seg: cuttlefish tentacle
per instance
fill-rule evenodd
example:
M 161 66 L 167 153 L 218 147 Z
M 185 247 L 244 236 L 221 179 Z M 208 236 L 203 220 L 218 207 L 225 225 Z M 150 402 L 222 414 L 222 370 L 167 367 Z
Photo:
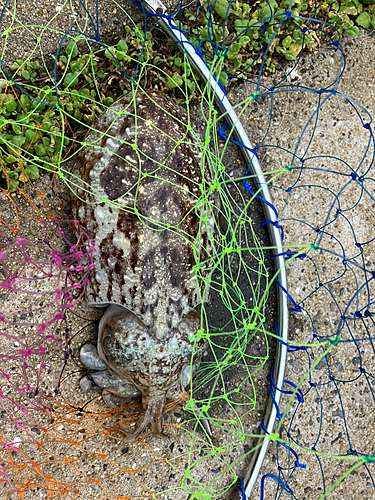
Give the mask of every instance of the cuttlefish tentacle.
M 119 434 L 129 442 L 136 440 L 139 435 L 150 422 L 151 424 L 151 432 L 156 435 L 163 436 L 162 431 L 162 422 L 163 412 L 166 400 L 165 394 L 162 394 L 158 397 L 152 396 L 151 398 L 147 398 L 147 396 L 143 395 L 142 400 L 142 406 L 140 414 L 137 421 L 135 429 L 130 433 L 128 433 L 118 426 L 106 427 L 106 431 L 115 432 Z

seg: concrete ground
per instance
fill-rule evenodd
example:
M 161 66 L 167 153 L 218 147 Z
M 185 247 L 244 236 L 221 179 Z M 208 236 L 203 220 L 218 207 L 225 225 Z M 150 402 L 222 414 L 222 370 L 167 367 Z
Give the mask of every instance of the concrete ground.
M 307 467 L 294 469 L 295 457 L 279 445 L 271 444 L 260 475 L 272 474 L 279 477 L 289 489 L 280 496 L 304 499 L 318 499 L 359 460 L 357 454 L 373 455 L 372 437 L 374 414 L 372 379 L 374 375 L 374 352 L 370 340 L 374 327 L 370 318 L 362 321 L 347 320 L 344 328 L 340 328 L 341 317 L 351 318 L 371 300 L 373 284 L 361 289 L 364 280 L 363 263 L 370 273 L 375 263 L 373 247 L 374 227 L 371 170 L 374 147 L 368 144 L 368 133 L 353 108 L 337 95 L 324 104 L 315 123 L 308 125 L 301 142 L 297 144 L 304 127 L 324 96 L 305 92 L 288 92 L 289 84 L 316 89 L 327 88 L 336 78 L 342 64 L 341 54 L 323 44 L 314 54 L 307 55 L 280 92 L 274 94 L 272 123 L 267 133 L 271 100 L 267 97 L 252 102 L 242 120 L 252 143 L 264 146 L 258 151 L 263 171 L 275 172 L 290 164 L 292 156 L 279 148 L 296 152 L 296 157 L 315 157 L 305 162 L 301 180 L 297 169 L 282 174 L 272 181 L 271 193 L 285 231 L 285 245 L 314 245 L 321 235 L 320 247 L 336 253 L 312 251 L 306 259 L 296 260 L 288 266 L 289 293 L 306 312 L 291 312 L 290 338 L 295 342 L 311 345 L 333 335 L 340 329 L 340 341 L 316 366 L 300 387 L 305 395 L 303 404 L 293 403 L 287 413 L 281 435 L 299 455 L 299 461 Z M 212 446 L 200 430 L 191 438 L 195 422 L 176 428 L 188 417 L 181 407 L 172 409 L 165 417 L 167 439 L 163 440 L 150 436 L 137 444 L 125 445 L 116 436 L 104 435 L 100 423 L 107 423 L 116 416 L 103 408 L 99 399 L 92 400 L 93 394 L 85 396 L 79 392 L 78 382 L 82 372 L 77 357 L 79 346 L 95 337 L 95 321 L 100 315 L 80 302 L 68 322 L 72 356 L 64 372 L 60 395 L 52 422 L 36 410 L 31 414 L 36 423 L 26 434 L 14 427 L 3 413 L 1 433 L 5 441 L 21 448 L 21 453 L 5 449 L 1 455 L 3 469 L 10 459 L 25 463 L 25 454 L 41 466 L 30 469 L 8 472 L 14 483 L 33 479 L 39 488 L 31 488 L 24 498 L 50 498 L 53 490 L 63 498 L 111 498 L 115 495 L 156 496 L 170 500 L 194 498 L 178 489 L 184 476 L 186 491 L 197 481 L 225 490 L 234 481 L 234 486 L 218 498 L 238 499 L 238 484 L 232 476 L 243 477 L 249 461 L 254 439 L 231 448 L 231 453 L 211 455 Z M 337 90 L 374 113 L 374 37 L 364 32 L 361 38 L 344 38 L 343 47 L 347 64 Z M 16 13 L 22 23 L 45 25 L 56 14 L 51 26 L 58 31 L 52 36 L 43 35 L 45 54 L 53 50 L 75 14 L 69 4 L 42 3 L 38 9 L 26 3 Z M 327 498 L 374 498 L 370 463 L 361 463 L 360 467 L 349 474 Z M 268 395 L 270 362 L 253 378 L 258 400 L 255 410 L 243 421 L 247 433 L 258 434 Z M 285 378 L 297 385 L 323 352 L 322 348 L 311 347 L 289 354 Z M 8 36 L 5 60 L 30 54 L 35 41 L 29 30 L 18 28 Z M 107 33 L 117 29 L 121 10 L 107 4 L 100 10 L 99 19 Z M 229 92 L 231 103 L 239 102 L 258 89 L 248 82 Z M 4 310 L 24 310 L 33 307 L 9 296 L 2 296 Z M 265 482 L 265 498 L 280 498 L 276 481 L 269 477 Z M 229 444 L 230 434 L 215 435 L 215 446 L 224 450 Z M 21 218 L 22 235 L 31 237 L 37 226 Z M 366 181 L 347 185 L 349 165 Z M 8 199 L 1 200 L 1 216 L 9 221 L 12 217 Z M 262 338 L 251 344 L 251 354 L 265 355 Z M 227 161 L 245 169 L 237 153 L 231 148 Z M 68 202 L 69 193 L 59 184 L 58 191 L 64 205 Z M 2 353 L 10 352 L 16 346 L 2 338 Z M 56 217 L 60 211 L 52 194 L 48 200 Z M 6 407 L 11 412 L 11 400 L 18 402 L 14 385 Z M 269 311 L 269 330 L 274 320 L 274 304 L 271 299 Z M 257 205 L 252 217 L 257 224 L 263 218 Z M 342 246 L 347 263 L 346 274 L 342 275 Z M 40 192 L 49 188 L 45 178 L 37 185 Z M 251 498 L 260 498 L 259 479 Z M 54 382 L 47 372 L 43 381 L 47 387 Z M 211 315 L 217 318 L 219 305 L 212 304 Z M 267 247 L 267 235 L 263 232 L 257 235 Z M 267 88 L 275 85 L 270 78 L 261 82 Z M 51 360 L 59 360 L 59 353 L 51 351 Z M 84 407 L 85 415 L 70 405 Z M 236 383 L 236 373 L 230 372 L 231 382 Z M 224 474 L 225 464 L 231 464 L 233 468 Z M 289 64 L 280 69 L 276 79 L 288 68 Z M 52 291 L 57 283 L 45 283 Z M 343 212 L 333 221 L 338 207 Z M 366 124 L 371 120 L 360 110 Z M 11 370 L 10 360 L 2 369 Z M 275 344 L 270 340 L 271 358 Z M 193 467 L 191 478 L 184 474 Z M 43 443 L 41 447 L 35 446 L 35 439 Z M 354 337 L 366 341 L 349 342 Z M 15 490 L 11 498 L 21 498 Z M 311 453 L 312 446 L 322 455 Z M 293 187 L 289 194 L 284 190 Z

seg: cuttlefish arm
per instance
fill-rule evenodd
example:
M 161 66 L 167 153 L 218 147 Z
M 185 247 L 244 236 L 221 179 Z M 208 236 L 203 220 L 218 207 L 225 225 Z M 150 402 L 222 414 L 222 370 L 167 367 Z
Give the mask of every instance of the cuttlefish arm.
M 198 360 L 203 353 L 205 343 L 202 338 L 194 342 L 194 336 L 201 326 L 201 317 L 195 311 L 191 311 L 183 318 L 178 327 L 165 338 L 159 338 L 149 330 L 137 316 L 127 309 L 117 306 L 111 306 L 105 313 L 99 326 L 99 334 L 97 351 L 100 357 L 112 371 L 121 377 L 125 383 L 131 383 L 142 395 L 142 406 L 140 415 L 132 433 L 127 433 L 118 427 L 111 427 L 106 429 L 119 433 L 128 441 L 134 441 L 150 422 L 151 432 L 157 435 L 162 435 L 163 413 L 168 393 L 183 393 L 182 381 L 184 372 L 190 364 L 194 350 L 193 360 Z

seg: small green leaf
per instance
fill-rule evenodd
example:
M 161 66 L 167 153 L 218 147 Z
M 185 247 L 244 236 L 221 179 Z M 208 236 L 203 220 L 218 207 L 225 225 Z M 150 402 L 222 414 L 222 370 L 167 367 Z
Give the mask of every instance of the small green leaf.
M 7 111 L 11 113 L 12 112 L 16 109 L 17 105 L 18 104 L 14 101 L 14 97 L 12 96 L 8 96 L 8 98 L 10 97 L 11 99 L 4 103 L 4 106 Z
M 78 49 L 77 45 L 75 41 L 71 41 L 67 46 L 65 50 L 66 54 L 72 58 L 75 58 L 78 54 Z
M 174 60 L 174 64 L 177 68 L 181 68 L 183 66 L 183 62 L 181 57 L 176 57 Z
M 287 36 L 282 42 L 282 46 L 285 48 L 288 48 L 292 42 L 292 38 L 291 36 Z
M 30 108 L 30 100 L 26 95 L 22 94 L 21 93 L 20 100 L 21 104 L 24 109 L 29 110 Z
M 90 93 L 88 89 L 86 88 L 83 89 L 79 91 L 80 95 L 84 97 L 84 98 L 88 98 L 90 97 Z
M 25 169 L 25 172 L 28 177 L 32 180 L 35 180 L 39 178 L 39 170 L 37 166 L 33 165 L 27 165 Z
M 21 126 L 19 124 L 15 123 L 13 123 L 12 126 L 13 131 L 16 135 L 20 135 L 22 130 Z
M 104 78 L 105 74 L 103 70 L 101 70 L 97 72 L 96 75 L 98 78 Z
M 46 100 L 49 104 L 56 105 L 57 103 L 57 96 L 55 94 L 51 94 L 47 96 Z
M 21 171 L 19 174 L 19 181 L 22 182 L 26 182 L 28 181 L 28 177 L 24 171 Z
M 107 50 L 105 50 L 105 57 L 110 58 L 108 59 L 113 59 L 114 56 L 116 56 L 116 51 L 113 47 L 109 47 L 109 49 Z
M 229 4 L 227 0 L 214 0 L 215 2 L 214 9 L 215 13 L 219 15 L 220 17 L 224 19 L 227 14 L 228 10 Z M 214 3 L 213 1 L 212 4 Z
M 51 124 L 53 123 L 47 120 L 44 120 L 40 127 L 42 131 L 49 131 L 51 128 L 53 124 Z
M 246 47 L 246 46 L 250 41 L 250 37 L 246 35 L 242 35 L 244 36 L 241 36 L 239 40 L 240 44 L 242 47 Z
M 26 139 L 23 135 L 15 135 L 12 140 L 12 142 L 15 146 L 19 148 L 20 147 L 25 143 Z
M 220 75 L 219 80 L 221 84 L 225 87 L 228 85 L 228 76 L 226 72 L 221 72 Z
M 234 24 L 236 28 L 237 33 L 239 34 L 242 32 L 246 32 L 250 22 L 249 20 L 241 19 L 236 19 L 234 22 Z
M 60 154 L 61 153 L 57 152 L 53 154 L 51 159 L 52 163 L 53 163 L 57 164 L 60 160 Z
M 18 160 L 14 155 L 10 154 L 6 157 L 5 158 L 5 162 L 10 164 L 11 163 L 16 163 Z
M 46 155 L 46 150 L 43 144 L 39 143 L 36 147 L 35 152 L 36 155 L 40 157 L 42 157 Z
M 297 54 L 299 54 L 302 48 L 302 45 L 299 43 L 292 43 L 289 48 L 289 51 L 291 51 Z
M 358 27 L 356 26 L 352 26 L 351 28 L 344 31 L 345 36 L 346 35 L 353 36 L 358 36 L 360 35 L 360 31 Z
M 287 51 L 284 55 L 284 57 L 288 60 L 296 60 L 297 56 L 297 54 L 293 51 Z
M 117 49 L 122 52 L 127 53 L 128 49 L 128 46 L 125 40 L 120 40 L 117 45 Z
M 238 54 L 238 53 L 240 49 L 240 44 L 238 43 L 234 43 L 231 45 L 231 49 L 230 49 L 232 53 L 237 54 Z
M 25 137 L 28 142 L 32 142 L 37 136 L 35 130 L 30 129 L 26 129 L 25 133 Z
M 30 121 L 30 115 L 28 115 L 25 113 L 19 113 L 16 118 L 19 123 L 19 125 L 28 125 Z
M 18 173 L 17 173 L 13 171 L 9 171 L 8 173 L 9 177 L 9 191 L 12 192 L 16 191 L 18 187 L 19 183 L 18 178 Z
M 185 80 L 185 81 L 188 88 L 190 92 L 190 93 L 194 93 L 196 88 L 196 86 L 194 82 L 188 79 Z
M 94 122 L 96 117 L 94 109 L 91 114 L 85 114 L 84 117 L 84 121 L 90 125 L 92 125 Z
M 73 101 L 77 101 L 80 100 L 80 96 L 81 97 L 78 91 L 74 90 L 70 93 L 70 95 Z
M 356 22 L 356 23 L 366 29 L 370 28 L 371 24 L 371 18 L 368 12 L 363 12 L 357 17 Z
M 175 73 L 172 77 L 169 77 L 167 82 L 166 84 L 167 88 L 168 88 L 172 89 L 182 85 L 183 83 L 183 81 L 179 75 Z
M 121 61 L 125 61 L 130 60 L 130 58 L 125 52 L 121 51 L 117 51 L 116 54 L 116 56 L 117 60 Z
M 70 67 L 73 73 L 78 73 L 80 71 L 81 65 L 79 61 L 73 61 L 70 63 Z
M 112 97 L 107 97 L 103 100 L 103 104 L 108 107 L 112 105 L 114 101 Z
M 356 7 L 352 5 L 348 6 L 342 4 L 340 8 L 340 14 L 345 14 L 350 16 L 354 16 L 358 14 L 359 13 Z
M 32 67 L 33 65 L 33 69 L 38 69 L 39 67 L 39 63 L 38 61 L 34 61 Z
M 68 73 L 65 78 L 63 83 L 65 87 L 73 87 L 77 85 L 78 85 L 78 79 L 77 74 L 72 73 Z
M 30 73 L 29 71 L 24 69 L 25 70 L 22 70 L 21 74 L 23 79 L 28 80 L 30 79 Z
M 54 151 L 57 152 L 60 150 L 61 146 L 61 138 L 60 136 L 56 138 L 55 141 L 54 147 Z

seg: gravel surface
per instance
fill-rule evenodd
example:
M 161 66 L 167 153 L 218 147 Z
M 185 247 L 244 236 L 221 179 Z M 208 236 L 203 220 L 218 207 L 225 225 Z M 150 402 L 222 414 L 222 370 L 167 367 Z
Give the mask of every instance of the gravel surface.
M 190 454 L 198 464 L 191 479 L 187 478 L 187 485 L 196 480 L 207 484 L 211 480 L 225 490 L 230 481 L 231 474 L 220 475 L 224 461 L 232 463 L 255 444 L 251 441 L 237 446 L 228 455 L 212 457 L 199 431 L 193 443 L 190 438 L 194 421 L 179 429 L 173 425 L 190 417 L 180 406 L 165 415 L 166 440 L 150 436 L 140 443 L 125 445 L 114 436 L 98 435 L 96 426 L 65 409 L 66 419 L 56 427 L 45 417 L 36 415 L 39 426 L 48 426 L 53 439 L 47 441 L 42 450 L 31 443 L 23 446 L 23 452 L 37 462 L 52 461 L 43 473 L 54 475 L 61 482 L 81 481 L 80 490 L 82 499 L 92 500 L 103 493 L 96 483 L 85 478 L 99 479 L 113 472 L 113 478 L 102 484 L 113 494 L 149 495 L 167 489 L 160 498 L 189 500 L 190 496 L 176 489 L 189 465 L 187 458 Z M 320 388 L 319 397 L 326 402 L 323 417 L 319 412 L 316 393 L 310 392 L 293 425 L 293 436 L 299 444 L 311 448 L 322 424 L 325 444 L 321 449 L 329 453 L 346 454 L 349 447 L 345 431 L 343 407 L 351 424 L 350 433 L 352 448 L 361 453 L 371 453 L 374 407 L 362 381 L 346 385 L 339 397 L 332 383 Z M 25 1 L 17 7 L 15 23 L 10 14 L 3 17 L 2 31 L 8 31 L 4 62 L 35 55 L 33 50 L 39 36 L 37 52 L 49 64 L 64 33 L 69 29 L 82 29 L 83 16 L 79 2 L 41 2 L 36 8 L 32 2 Z M 337 98 L 334 104 L 323 109 L 314 135 L 319 138 L 310 151 L 310 156 L 322 154 L 345 158 L 348 163 L 357 164 L 366 146 L 365 136 L 353 112 Z M 358 39 L 344 39 L 347 66 L 339 90 L 367 107 L 374 114 L 374 38 L 365 33 Z M 96 322 L 102 314 L 87 307 L 82 301 L 69 319 L 67 327 L 73 339 L 71 345 L 72 355 L 65 369 L 59 403 L 83 406 L 93 397 L 79 392 L 79 379 L 82 373 L 78 358 L 79 347 L 95 336 Z M 326 203 L 320 189 L 311 188 L 286 201 L 284 191 L 272 190 L 275 206 L 285 219 L 299 219 L 311 222 L 312 231 L 285 220 L 286 243 L 310 244 L 315 228 L 323 223 L 321 206 Z M 317 105 L 317 97 L 310 94 L 280 93 L 272 104 L 279 116 L 269 131 L 267 143 L 292 148 L 301 132 L 301 124 Z M 315 88 L 325 87 L 335 78 L 340 62 L 333 50 L 323 48 L 315 54 L 307 56 L 301 63 L 295 83 Z M 316 499 L 324 492 L 319 464 L 313 454 L 305 453 L 300 461 L 308 466 L 297 470 L 289 486 L 297 499 Z M 98 25 L 101 40 L 111 42 L 123 34 L 124 10 L 137 22 L 143 18 L 130 3 L 121 6 L 110 2 L 102 2 L 99 7 Z M 274 347 L 271 342 L 270 360 L 254 379 L 258 406 L 243 422 L 248 433 L 258 433 L 268 397 L 268 376 L 274 353 Z M 344 344 L 327 356 L 332 375 L 353 379 L 358 372 L 360 359 L 353 344 Z M 290 293 L 298 298 L 317 287 L 316 269 L 305 261 L 299 261 L 288 268 Z M 329 498 L 354 498 L 360 492 L 362 498 L 371 498 L 374 493 L 367 471 L 361 468 L 342 482 Z M 308 305 L 310 315 L 323 333 L 329 329 L 329 323 L 337 320 L 337 309 L 331 295 L 323 293 L 314 297 Z M 249 107 L 242 120 L 253 143 L 258 143 L 268 124 L 269 100 Z M 359 204 L 351 214 L 359 241 L 368 240 L 373 232 L 372 207 Z M 288 356 L 286 379 L 297 383 L 310 366 L 304 351 Z M 290 334 L 292 339 L 299 342 L 311 342 L 311 327 L 305 317 L 292 312 Z M 350 467 L 344 460 L 322 458 L 326 484 L 330 485 Z M 290 158 L 269 148 L 260 157 L 264 172 L 290 164 Z M 235 175 L 247 169 L 235 148 L 230 147 L 225 162 Z M 336 192 L 341 181 L 337 177 L 317 178 L 312 171 L 305 183 L 322 185 Z M 261 473 L 278 475 L 276 448 L 272 443 Z M 353 239 L 347 225 L 339 222 L 333 232 L 352 253 Z M 60 183 L 58 190 L 62 204 L 57 204 L 52 195 L 49 199 L 55 217 L 69 201 L 69 191 Z M 228 95 L 232 103 L 239 102 L 256 89 L 249 84 L 241 84 Z M 316 257 L 326 282 L 337 265 L 324 254 Z M 226 322 L 218 297 L 213 296 L 209 309 L 211 321 Z M 37 223 L 21 218 L 22 236 L 31 238 L 38 229 Z M 332 293 L 344 305 L 354 284 L 350 279 L 342 290 L 333 288 Z M 327 378 L 327 363 L 324 357 L 314 369 L 315 383 Z M 12 216 L 8 201 L 3 196 L 0 200 L 0 216 L 10 222 Z M 0 430 L 7 440 L 15 442 L 22 433 L 7 426 Z M 249 347 L 249 354 L 265 354 L 262 339 L 255 339 Z M 70 435 L 82 425 L 87 429 L 81 440 L 74 433 L 74 445 L 58 438 Z M 341 209 L 354 206 L 359 193 L 353 187 Z M 242 477 L 250 458 L 234 463 L 233 472 Z M 219 497 L 227 500 L 238 499 L 238 484 Z M 256 228 L 263 219 L 259 205 L 255 203 L 252 217 Z M 274 298 L 271 293 L 267 327 L 274 323 Z M 265 498 L 274 498 L 275 482 L 267 480 Z M 37 493 L 33 489 L 29 498 L 47 498 L 47 489 L 41 488 Z M 241 371 L 227 373 L 233 386 L 241 379 Z M 103 412 L 99 398 L 90 403 L 90 411 Z M 228 434 L 215 436 L 217 446 L 226 446 Z M 270 245 L 263 227 L 257 234 L 264 246 Z M 366 359 L 366 369 L 374 374 L 372 351 Z M 87 1 L 87 10 L 95 20 L 95 2 Z M 45 179 L 36 184 L 39 191 L 48 189 Z M 95 22 L 84 31 L 95 37 Z M 29 306 L 16 302 L 8 307 L 16 309 Z M 251 498 L 259 498 L 259 481 Z M 40 429 L 36 425 L 34 435 L 41 440 Z M 263 80 L 263 85 L 272 86 L 271 80 Z M 375 264 L 374 252 L 368 258 Z M 14 349 L 12 344 L 1 349 Z M 66 456 L 78 462 L 66 461 Z M 202 393 L 209 391 L 207 384 Z M 225 336 L 220 341 L 225 346 Z

